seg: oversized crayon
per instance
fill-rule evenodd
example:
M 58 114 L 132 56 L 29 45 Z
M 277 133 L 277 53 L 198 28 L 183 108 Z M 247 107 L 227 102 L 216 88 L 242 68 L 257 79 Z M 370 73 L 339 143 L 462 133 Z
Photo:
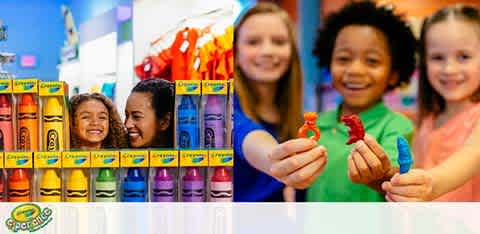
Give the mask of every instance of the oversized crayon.
M 174 189 L 175 185 L 173 177 L 170 172 L 168 168 L 157 168 L 156 173 L 154 177 L 153 188 L 152 201 L 155 202 L 174 202 Z
M 43 108 L 43 146 L 45 151 L 60 151 L 64 149 L 64 141 L 63 112 L 63 108 L 60 102 L 58 97 L 48 97 L 46 104 Z
M 13 134 L 12 113 L 12 108 L 11 103 L 8 97 L 8 95 L 4 94 L 0 94 L 0 150 L 5 151 L 9 151 L 13 150 Z
M 122 201 L 125 202 L 145 202 L 146 192 L 146 184 L 144 175 L 142 173 L 141 169 L 137 168 L 129 168 L 127 172 L 127 177 L 125 177 L 123 187 Z
M 180 105 L 178 107 L 178 137 L 177 141 L 180 148 L 199 148 L 199 128 L 198 107 L 195 103 L 195 97 L 186 95 L 187 96 L 182 96 Z
M 40 202 L 61 202 L 61 180 L 57 173 L 55 169 L 45 169 L 43 176 L 40 183 L 40 196 L 39 198 Z
M 183 177 L 182 196 L 182 201 L 185 202 L 203 202 L 204 200 L 204 180 L 201 174 L 200 173 L 199 168 L 195 167 L 190 167 L 186 169 L 186 173 Z
M 232 179 L 227 168 L 223 167 L 216 167 L 214 171 L 214 173 L 211 179 L 210 188 L 210 201 L 213 202 L 232 202 L 232 190 L 233 186 L 232 183 Z
M 225 128 L 225 109 L 222 103 L 221 97 L 216 95 L 209 95 L 207 101 L 205 108 L 204 118 L 205 132 L 204 131 L 205 137 L 205 148 L 224 148 Z
M 408 172 L 413 162 L 408 143 L 403 137 L 398 137 L 397 140 L 398 158 L 398 162 L 400 169 L 400 174 L 403 174 Z
M 37 106 L 33 94 L 26 93 L 28 94 L 21 94 L 20 99 L 18 106 L 18 132 L 17 136 L 18 140 L 18 149 L 22 151 L 38 151 L 38 127 Z
M 0 202 L 5 202 L 6 198 L 5 200 L 5 189 L 3 173 L 2 169 L 0 169 Z
M 117 194 L 116 190 L 117 188 L 116 178 L 112 169 L 108 168 L 101 168 L 96 179 L 95 188 L 95 202 L 116 202 L 116 198 Z
M 15 168 L 17 169 L 12 169 L 11 175 L 9 176 L 8 181 L 8 201 L 11 202 L 29 202 L 31 201 L 30 190 L 30 182 L 27 169 L 19 168 Z
M 67 185 L 66 200 L 68 202 L 87 202 L 89 201 L 88 196 L 88 179 L 83 170 L 81 169 L 73 169 L 67 181 Z

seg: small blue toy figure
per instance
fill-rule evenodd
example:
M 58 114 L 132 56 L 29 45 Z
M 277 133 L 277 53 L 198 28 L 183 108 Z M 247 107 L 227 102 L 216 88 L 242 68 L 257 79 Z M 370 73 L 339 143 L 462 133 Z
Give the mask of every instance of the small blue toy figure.
M 410 149 L 408 143 L 404 138 L 400 136 L 397 139 L 398 159 L 398 163 L 400 167 L 400 174 L 403 174 L 408 172 L 412 164 L 412 157 L 410 151 Z

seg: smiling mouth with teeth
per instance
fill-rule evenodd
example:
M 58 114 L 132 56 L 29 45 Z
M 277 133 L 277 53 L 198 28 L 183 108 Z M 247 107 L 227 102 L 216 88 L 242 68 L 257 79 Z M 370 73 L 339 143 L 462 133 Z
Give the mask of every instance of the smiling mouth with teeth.
M 344 86 L 349 89 L 363 89 L 368 87 L 370 85 L 365 84 L 349 83 L 343 83 Z
M 464 83 L 465 81 L 464 79 L 460 80 L 448 80 L 440 79 L 440 83 L 443 85 L 453 84 L 458 85 Z

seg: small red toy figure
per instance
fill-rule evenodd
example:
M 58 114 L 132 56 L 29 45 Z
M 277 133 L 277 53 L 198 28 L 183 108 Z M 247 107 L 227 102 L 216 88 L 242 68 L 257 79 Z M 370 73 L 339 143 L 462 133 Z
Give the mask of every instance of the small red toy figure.
M 304 115 L 305 123 L 299 128 L 298 135 L 299 137 L 303 138 L 307 137 L 307 133 L 309 130 L 313 131 L 315 135 L 314 135 L 313 139 L 316 141 L 318 141 L 320 137 L 320 130 L 316 127 L 316 123 L 317 115 L 315 112 L 305 112 Z
M 348 132 L 350 137 L 349 141 L 345 144 L 349 145 L 363 139 L 365 135 L 365 133 L 363 125 L 360 118 L 359 119 L 358 115 L 353 114 L 351 115 L 345 115 L 341 117 L 341 121 L 345 123 L 345 125 L 349 127 L 349 131 Z

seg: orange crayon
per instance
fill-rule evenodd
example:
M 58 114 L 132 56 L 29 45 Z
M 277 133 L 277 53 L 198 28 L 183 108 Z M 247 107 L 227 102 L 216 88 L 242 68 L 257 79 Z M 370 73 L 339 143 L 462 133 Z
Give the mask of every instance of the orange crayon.
M 18 149 L 22 151 L 38 151 L 38 128 L 37 105 L 33 94 L 21 94 L 20 99 L 18 106 L 18 136 L 17 134 L 18 142 Z
M 27 169 L 20 168 L 20 169 L 16 168 L 18 169 L 12 169 L 12 174 L 9 176 L 8 181 L 8 201 L 11 202 L 29 202 L 31 201 L 30 194 L 30 183 L 28 175 Z
M 12 108 L 10 100 L 7 94 L 0 94 L 0 150 L 5 151 L 9 151 L 13 150 L 13 133 L 12 112 Z

